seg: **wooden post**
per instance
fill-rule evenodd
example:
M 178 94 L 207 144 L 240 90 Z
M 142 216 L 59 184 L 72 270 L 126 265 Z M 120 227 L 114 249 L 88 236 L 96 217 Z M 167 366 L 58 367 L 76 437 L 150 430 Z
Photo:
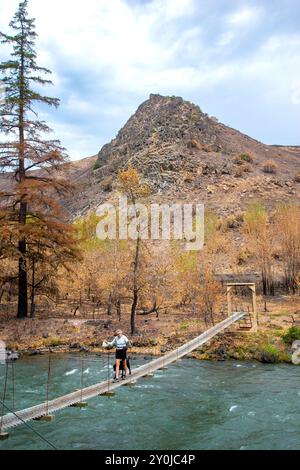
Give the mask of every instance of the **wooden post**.
M 69 406 L 72 408 L 85 408 L 89 405 L 85 402 L 82 401 L 80 402 L 75 403 Z
M 231 292 L 232 286 L 227 286 L 227 301 L 228 313 L 228 317 L 232 315 L 231 297 Z
M 48 414 L 46 415 L 32 419 L 35 421 L 48 422 L 49 422 L 53 421 L 54 417 L 55 416 L 51 415 Z
M 253 315 L 253 331 L 255 331 L 257 329 L 258 323 L 257 306 L 256 297 L 256 287 L 254 283 L 250 288 L 252 292 L 252 297 Z
M 115 396 L 115 392 L 113 391 L 107 391 L 105 392 L 100 394 L 99 396 L 100 396 L 110 397 L 108 398 L 113 397 Z
M 227 298 L 228 312 L 228 316 L 232 316 L 232 305 L 231 292 L 232 288 L 243 287 L 247 287 L 251 290 L 252 294 L 252 303 L 253 319 L 251 331 L 257 331 L 258 321 L 257 305 L 256 300 L 256 287 L 255 283 L 228 283 L 227 286 Z

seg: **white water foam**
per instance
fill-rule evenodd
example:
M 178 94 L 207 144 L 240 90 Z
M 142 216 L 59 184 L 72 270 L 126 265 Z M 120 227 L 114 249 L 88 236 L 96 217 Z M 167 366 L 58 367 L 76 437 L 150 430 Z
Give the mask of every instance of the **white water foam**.
M 65 373 L 65 376 L 70 376 L 75 374 L 78 370 L 79 369 L 74 369 Z
M 237 409 L 238 407 L 238 405 L 234 405 L 230 407 L 229 412 L 231 412 Z

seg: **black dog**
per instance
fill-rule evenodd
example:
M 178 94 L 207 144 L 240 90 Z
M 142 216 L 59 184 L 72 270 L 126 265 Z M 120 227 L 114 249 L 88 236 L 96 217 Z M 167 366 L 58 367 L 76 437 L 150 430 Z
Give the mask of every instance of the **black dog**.
M 127 356 L 126 363 L 129 374 L 130 376 L 131 374 L 131 368 L 129 356 L 128 358 Z M 121 361 L 120 365 L 120 369 L 119 369 L 122 373 L 122 378 L 125 378 L 125 372 L 123 366 L 123 362 Z M 114 373 L 114 381 L 116 378 L 116 362 L 113 367 Z

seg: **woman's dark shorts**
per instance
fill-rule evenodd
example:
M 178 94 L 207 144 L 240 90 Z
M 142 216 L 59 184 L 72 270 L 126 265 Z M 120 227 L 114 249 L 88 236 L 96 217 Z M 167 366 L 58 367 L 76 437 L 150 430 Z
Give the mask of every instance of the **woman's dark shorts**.
M 121 349 L 123 350 L 116 350 L 116 359 L 121 360 L 126 360 L 127 353 L 126 349 Z

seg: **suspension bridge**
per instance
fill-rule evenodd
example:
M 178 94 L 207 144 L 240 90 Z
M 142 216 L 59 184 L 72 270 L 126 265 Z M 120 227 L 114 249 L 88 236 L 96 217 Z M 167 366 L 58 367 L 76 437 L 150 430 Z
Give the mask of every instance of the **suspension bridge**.
M 192 352 L 235 323 L 241 321 L 245 321 L 245 317 L 250 315 L 244 311 L 240 311 L 234 313 L 227 318 L 203 333 L 197 337 L 174 350 L 135 369 L 130 376 L 119 382 L 112 381 L 109 377 L 106 381 L 84 388 L 49 401 L 47 392 L 47 401 L 37 405 L 17 412 L 13 411 L 0 417 L 0 438 L 5 439 L 9 437 L 8 430 L 27 423 L 33 420 L 51 421 L 53 413 L 68 407 L 83 407 L 87 405 L 86 401 L 98 396 L 113 396 L 116 389 L 122 386 L 130 386 L 135 384 L 138 379 L 145 377 L 151 377 L 155 371 L 165 369 L 169 365 L 177 361 Z M 3 408 L 8 409 L 2 400 Z

